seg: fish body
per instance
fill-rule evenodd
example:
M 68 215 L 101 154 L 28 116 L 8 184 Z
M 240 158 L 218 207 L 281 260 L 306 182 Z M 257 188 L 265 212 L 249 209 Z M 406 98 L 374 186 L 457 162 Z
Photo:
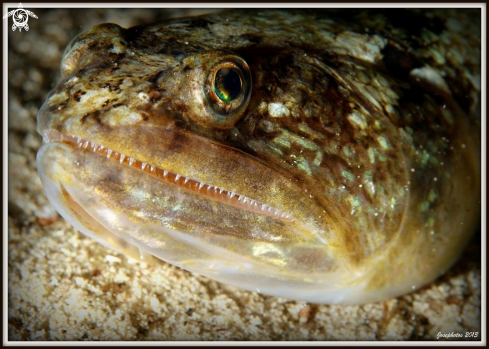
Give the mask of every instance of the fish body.
M 38 130 L 45 140 L 37 156 L 39 173 L 49 199 L 64 218 L 76 228 L 106 246 L 149 261 L 160 259 L 213 279 L 263 293 L 317 303 L 365 303 L 394 297 L 421 287 L 448 269 L 456 260 L 479 224 L 480 212 L 480 21 L 474 20 L 480 12 L 468 10 L 329 10 L 261 10 L 231 11 L 200 17 L 175 19 L 153 25 L 124 29 L 114 24 L 101 24 L 79 35 L 67 48 L 61 65 L 62 79 L 38 113 Z

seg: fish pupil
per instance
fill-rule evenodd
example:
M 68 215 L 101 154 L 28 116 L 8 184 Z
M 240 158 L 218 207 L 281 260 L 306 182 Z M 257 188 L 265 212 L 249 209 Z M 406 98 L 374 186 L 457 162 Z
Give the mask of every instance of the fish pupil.
M 222 101 L 226 102 L 230 102 L 236 98 L 240 94 L 242 87 L 242 83 L 239 75 L 234 69 L 226 68 L 222 68 L 216 73 L 215 77 L 214 90 L 217 95 Z

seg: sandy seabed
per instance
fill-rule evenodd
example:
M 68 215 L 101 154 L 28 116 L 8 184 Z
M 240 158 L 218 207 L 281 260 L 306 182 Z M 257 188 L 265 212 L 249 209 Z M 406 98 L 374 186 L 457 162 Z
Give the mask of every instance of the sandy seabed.
M 11 18 L 8 27 L 8 204 L 8 341 L 89 340 L 159 340 L 165 341 L 206 340 L 367 340 L 436 340 L 438 334 L 478 332 L 477 338 L 447 338 L 451 340 L 481 340 L 481 235 L 477 234 L 459 262 L 442 277 L 417 292 L 384 302 L 359 306 L 339 306 L 307 304 L 245 291 L 195 275 L 168 264 L 161 266 L 149 266 L 108 250 L 76 231 L 56 213 L 45 197 L 36 169 L 35 156 L 43 141 L 36 131 L 36 115 L 46 96 L 60 78 L 59 66 L 65 46 L 76 34 L 98 23 L 113 22 L 125 27 L 152 22 L 170 16 L 202 13 L 196 10 L 151 10 L 145 9 L 123 10 L 95 10 L 75 9 L 50 10 L 30 8 L 39 18 L 29 18 L 30 31 L 11 31 Z

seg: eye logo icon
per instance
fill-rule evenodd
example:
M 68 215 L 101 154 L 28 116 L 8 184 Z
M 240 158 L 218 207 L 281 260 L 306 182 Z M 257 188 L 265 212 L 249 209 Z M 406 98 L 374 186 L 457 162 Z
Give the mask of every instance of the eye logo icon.
M 21 3 L 19 3 L 18 9 L 10 11 L 4 16 L 3 17 L 4 19 L 8 17 L 12 16 L 13 20 L 13 24 L 12 29 L 14 32 L 18 27 L 19 31 L 22 31 L 23 27 L 27 32 L 29 29 L 28 22 L 28 18 L 29 16 L 37 19 L 38 17 L 32 12 L 25 9 L 23 9 L 23 7 Z

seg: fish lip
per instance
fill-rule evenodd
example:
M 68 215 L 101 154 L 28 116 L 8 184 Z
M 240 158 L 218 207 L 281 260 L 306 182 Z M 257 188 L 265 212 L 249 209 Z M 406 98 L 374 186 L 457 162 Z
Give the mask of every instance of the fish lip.
M 241 208 L 246 210 L 289 221 L 297 221 L 291 215 L 274 207 L 248 197 L 201 181 L 197 179 L 190 178 L 184 175 L 169 171 L 143 161 L 113 150 L 104 146 L 75 135 L 67 135 L 53 129 L 47 129 L 42 132 L 43 140 L 43 144 L 52 143 L 62 143 L 74 147 L 86 150 L 106 157 L 110 160 L 115 160 L 122 164 L 124 164 L 165 181 L 192 191 L 197 192 L 203 196 L 212 198 L 225 204 Z

